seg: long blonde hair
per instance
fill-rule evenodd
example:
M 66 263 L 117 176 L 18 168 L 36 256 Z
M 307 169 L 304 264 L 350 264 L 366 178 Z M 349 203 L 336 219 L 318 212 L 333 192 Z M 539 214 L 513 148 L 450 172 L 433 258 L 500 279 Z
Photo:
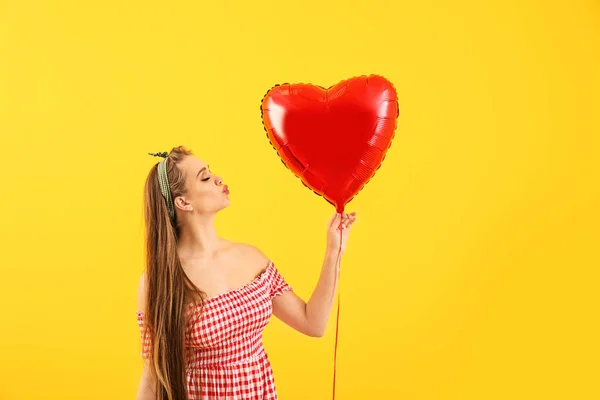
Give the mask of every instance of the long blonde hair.
M 150 171 L 145 183 L 144 194 L 144 212 L 146 232 L 146 308 L 144 312 L 144 338 L 148 338 L 151 344 L 150 359 L 151 372 L 155 378 L 156 385 L 155 390 L 157 400 L 188 400 L 186 381 L 186 307 L 190 298 L 199 299 L 202 307 L 204 295 L 189 279 L 182 268 L 177 252 L 177 245 L 180 227 L 176 216 L 171 220 L 164 198 L 161 193 L 156 164 Z M 194 153 L 180 145 L 172 149 L 166 160 L 166 168 L 172 199 L 185 194 L 185 174 L 176 166 L 186 157 Z

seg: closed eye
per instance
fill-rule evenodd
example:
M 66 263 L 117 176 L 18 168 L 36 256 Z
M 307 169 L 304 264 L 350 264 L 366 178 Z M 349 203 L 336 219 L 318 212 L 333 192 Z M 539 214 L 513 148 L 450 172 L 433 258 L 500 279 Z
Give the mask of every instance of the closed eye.
M 197 174 L 196 178 L 198 178 L 201 174 L 202 172 L 207 171 L 211 173 L 212 174 L 211 170 L 210 172 L 210 167 L 208 165 L 202 168 L 201 168 Z M 203 181 L 207 181 L 211 178 L 209 177 L 206 178 L 201 180 Z
M 202 180 L 202 181 L 206 181 L 210 180 L 210 176 L 208 177 L 207 177 L 203 179 Z M 210 169 L 207 168 L 207 169 L 210 174 L 212 174 L 212 170 L 211 172 Z

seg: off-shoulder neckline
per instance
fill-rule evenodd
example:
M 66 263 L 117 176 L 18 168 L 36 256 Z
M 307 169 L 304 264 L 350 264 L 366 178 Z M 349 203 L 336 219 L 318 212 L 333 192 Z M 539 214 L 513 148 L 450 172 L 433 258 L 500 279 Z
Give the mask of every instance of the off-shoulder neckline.
M 265 277 L 267 273 L 274 265 L 273 260 L 269 259 L 266 268 L 257 276 L 251 281 L 237 288 L 231 289 L 212 296 L 207 297 L 203 301 L 204 305 L 219 298 L 227 296 L 236 293 L 240 292 L 257 283 Z M 202 303 L 198 302 L 191 302 L 187 304 L 187 308 L 192 308 Z M 136 310 L 136 314 L 145 314 L 140 310 Z

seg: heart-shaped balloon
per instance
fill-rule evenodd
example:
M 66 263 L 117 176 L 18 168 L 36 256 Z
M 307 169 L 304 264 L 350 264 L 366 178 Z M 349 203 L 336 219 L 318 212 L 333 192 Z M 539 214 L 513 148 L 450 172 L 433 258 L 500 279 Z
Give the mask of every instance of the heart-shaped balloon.
M 262 120 L 269 140 L 285 165 L 309 188 L 336 207 L 337 212 L 343 212 L 346 204 L 359 192 L 381 166 L 395 133 L 399 111 L 397 94 L 392 84 L 382 76 L 370 75 L 348 79 L 328 88 L 307 84 L 283 84 L 272 87 L 262 100 L 261 109 Z

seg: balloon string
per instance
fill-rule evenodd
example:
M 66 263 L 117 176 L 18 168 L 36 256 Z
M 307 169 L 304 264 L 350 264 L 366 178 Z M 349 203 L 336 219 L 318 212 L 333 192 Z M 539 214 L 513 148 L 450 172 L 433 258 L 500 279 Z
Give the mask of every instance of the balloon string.
M 333 383 L 333 400 L 335 400 L 336 392 L 336 384 L 337 362 L 337 353 L 338 343 L 339 327 L 340 305 L 340 291 L 338 287 L 338 302 L 337 306 L 336 329 L 335 337 L 334 358 Z M 341 273 L 341 253 L 343 236 L 342 229 L 342 222 L 340 218 L 340 223 L 339 227 L 340 233 L 340 246 L 338 252 L 336 267 L 337 267 L 336 276 L 336 284 L 333 288 L 337 287 L 337 283 L 339 280 L 339 276 Z

